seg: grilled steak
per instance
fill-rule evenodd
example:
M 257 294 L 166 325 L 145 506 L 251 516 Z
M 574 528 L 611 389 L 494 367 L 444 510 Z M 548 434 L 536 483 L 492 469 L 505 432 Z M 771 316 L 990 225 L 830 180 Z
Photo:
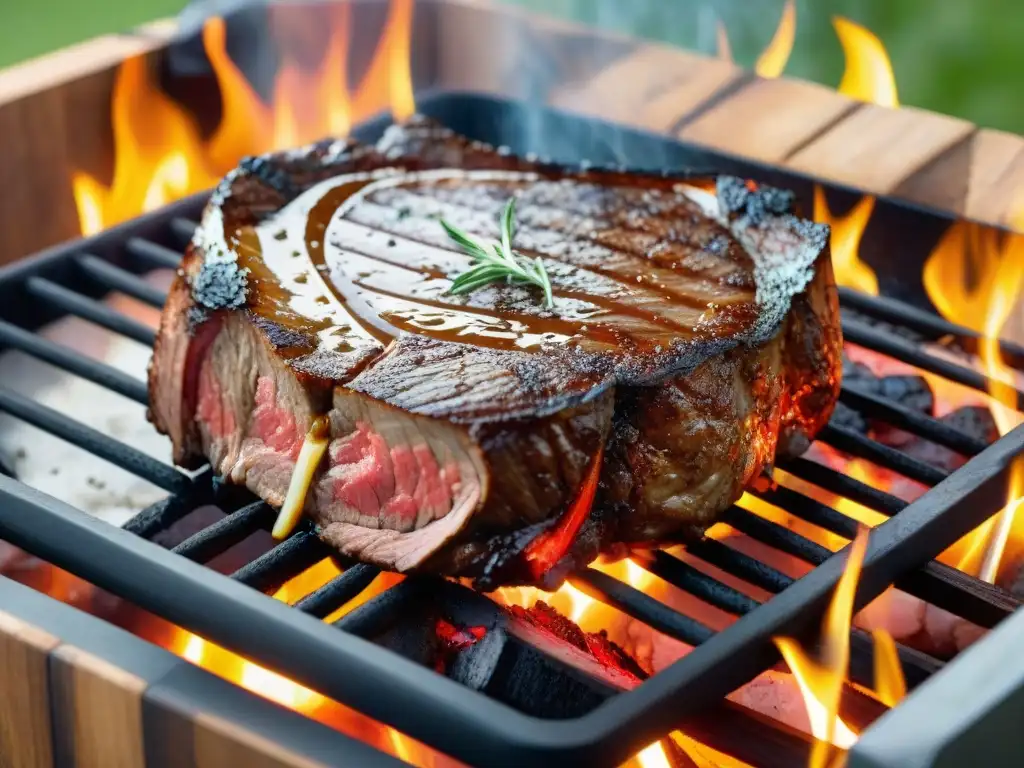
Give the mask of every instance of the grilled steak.
M 344 554 L 391 569 L 474 577 L 484 586 L 516 582 L 556 583 L 566 571 L 619 544 L 654 544 L 683 540 L 710 524 L 775 457 L 802 452 L 831 413 L 839 387 L 841 337 L 825 227 L 793 216 L 791 195 L 732 178 L 692 179 L 566 168 L 518 159 L 419 119 L 390 130 L 375 147 L 342 140 L 245 161 L 216 189 L 168 299 L 150 371 L 151 420 L 173 439 L 175 461 L 189 467 L 208 459 L 217 472 L 281 506 L 304 457 L 304 441 L 315 425 L 328 430 L 329 444 L 305 494 L 305 511 L 323 539 Z M 499 210 L 510 197 L 517 199 L 515 250 L 542 259 L 553 285 L 554 307 L 547 310 L 536 287 L 495 283 L 458 297 L 448 293 L 452 278 L 471 264 L 438 223 L 442 218 L 479 237 L 497 238 Z

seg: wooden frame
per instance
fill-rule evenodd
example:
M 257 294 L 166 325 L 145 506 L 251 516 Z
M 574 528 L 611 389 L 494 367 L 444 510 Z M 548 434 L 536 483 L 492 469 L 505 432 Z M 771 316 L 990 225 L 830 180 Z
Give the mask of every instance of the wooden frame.
M 11 768 L 215 768 L 232 765 L 260 768 L 318 768 L 330 765 L 351 768 L 394 768 L 405 764 L 312 720 L 256 696 L 118 628 L 6 578 L 0 577 L 0 763 Z
M 793 79 L 764 80 L 722 61 L 657 44 L 628 39 L 477 0 L 418 0 L 414 36 L 417 87 L 484 92 L 519 98 L 539 98 L 552 105 L 663 133 L 723 154 L 770 165 L 871 194 L 887 196 L 990 225 L 1012 228 L 1014 216 L 1024 211 L 1024 138 L 977 127 L 964 121 L 911 108 L 892 110 L 852 101 L 827 88 Z M 111 168 L 110 97 L 117 65 L 131 55 L 161 56 L 176 32 L 174 22 L 158 22 L 125 34 L 105 36 L 0 72 L 0 132 L 11 139 L 0 152 L 0 182 L 9 190 L 0 209 L 0 264 L 77 235 L 77 215 L 68 183 L 69 169 L 80 168 L 106 177 Z

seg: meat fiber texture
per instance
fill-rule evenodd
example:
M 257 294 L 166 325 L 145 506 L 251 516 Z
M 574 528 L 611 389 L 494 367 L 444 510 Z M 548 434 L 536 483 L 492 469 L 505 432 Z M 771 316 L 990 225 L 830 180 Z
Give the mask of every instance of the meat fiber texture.
M 283 502 L 307 432 L 319 417 L 328 417 L 330 442 L 305 498 L 305 513 L 323 540 L 347 555 L 391 570 L 471 577 L 485 588 L 511 583 L 554 584 L 608 548 L 682 542 L 711 524 L 778 455 L 802 453 L 832 412 L 841 378 L 837 297 L 828 250 L 828 228 L 796 217 L 791 194 L 730 177 L 696 178 L 538 164 L 466 139 L 420 117 L 389 130 L 375 147 L 341 139 L 243 161 L 216 189 L 170 293 L 150 369 L 151 421 L 173 440 L 175 461 L 189 468 L 208 460 L 217 472 L 276 506 Z M 499 240 L 499 214 L 510 197 L 517 202 L 512 246 L 521 257 L 542 260 L 553 287 L 552 309 L 533 286 L 496 282 L 464 295 L 450 295 L 451 280 L 473 264 L 439 225 L 442 219 L 486 241 Z

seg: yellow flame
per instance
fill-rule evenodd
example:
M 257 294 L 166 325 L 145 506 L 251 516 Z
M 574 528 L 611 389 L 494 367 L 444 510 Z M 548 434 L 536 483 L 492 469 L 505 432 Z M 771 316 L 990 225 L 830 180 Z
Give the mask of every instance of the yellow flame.
M 824 191 L 820 185 L 814 185 L 814 221 L 829 224 L 831 228 L 831 237 L 830 244 L 833 268 L 839 284 L 873 295 L 878 295 L 878 282 L 874 271 L 859 258 L 860 242 L 874 208 L 875 198 L 871 196 L 864 196 L 845 216 L 839 217 L 833 216 L 829 210 Z
M 856 734 L 838 717 L 839 705 L 849 663 L 849 639 L 857 584 L 868 541 L 867 529 L 861 528 L 850 547 L 844 571 L 838 582 L 822 626 L 820 662 L 812 659 L 795 639 L 783 637 L 775 638 L 776 645 L 797 681 L 804 699 L 813 735 L 817 739 L 809 764 L 810 768 L 825 768 L 831 757 L 831 745 L 847 748 L 856 741 Z
M 154 86 L 146 57 L 138 56 L 126 60 L 117 73 L 113 90 L 111 113 L 115 150 L 114 175 L 108 187 L 87 174 L 79 172 L 72 173 L 71 182 L 83 235 L 95 234 L 123 219 L 118 211 L 130 211 L 132 215 L 156 209 L 197 189 L 212 186 L 217 177 L 209 171 L 205 163 L 191 161 L 202 154 L 200 133 L 193 119 Z
M 968 327 L 981 335 L 978 354 L 982 369 L 989 378 L 990 409 L 1000 434 L 1005 434 L 1021 423 L 1022 417 L 1016 410 L 1015 373 L 1002 359 L 999 347 L 999 337 L 1024 288 L 1024 237 L 1012 234 L 1003 240 L 994 229 L 959 221 L 947 231 L 926 262 L 922 276 L 927 293 L 941 314 L 952 322 Z M 999 515 L 990 519 L 970 535 L 970 542 L 958 564 L 961 569 L 991 583 L 995 581 L 1007 547 L 1012 543 L 1016 549 L 1024 547 L 1024 524 L 1016 518 L 1024 496 L 1024 461 L 1017 460 L 1011 469 L 1007 503 Z
M 203 28 L 203 43 L 218 83 L 222 110 L 221 122 L 208 140 L 203 138 L 191 114 L 161 91 L 150 76 L 145 57 L 126 60 L 117 73 L 111 103 L 114 140 L 114 170 L 110 185 L 78 170 L 70 175 L 82 233 L 89 235 L 193 193 L 210 188 L 244 156 L 293 147 L 322 137 L 347 135 L 354 120 L 361 120 L 391 107 L 396 118 L 403 119 L 416 112 L 410 65 L 414 1 L 391 0 L 389 15 L 365 77 L 353 94 L 347 86 L 347 52 L 351 31 L 348 4 L 340 4 L 328 14 L 331 25 L 324 54 L 315 70 L 309 71 L 294 61 L 284 60 L 276 76 L 271 105 L 265 104 L 227 54 L 224 20 L 211 18 Z
M 843 49 L 846 63 L 844 73 L 838 89 L 840 93 L 855 99 L 893 108 L 899 105 L 894 74 L 887 51 L 879 39 L 867 29 L 847 19 L 838 16 L 833 18 L 833 24 Z
M 790 58 L 795 39 L 797 20 L 796 8 L 794 0 L 786 0 L 779 23 L 770 41 L 755 62 L 754 69 L 759 76 L 766 78 L 777 78 L 783 73 Z M 730 62 L 734 61 L 727 30 L 722 20 L 717 20 L 716 25 L 716 45 L 718 58 Z
M 641 768 L 673 768 L 660 741 L 653 743 L 638 753 L 636 757 Z
M 905 697 L 907 689 L 895 642 L 891 635 L 885 629 L 876 629 L 872 632 L 874 647 L 874 692 L 878 699 L 888 707 L 894 707 Z
M 794 0 L 786 0 L 780 21 L 771 41 L 756 61 L 755 71 L 759 76 L 767 78 L 777 78 L 784 72 L 794 45 L 797 21 L 796 7 Z

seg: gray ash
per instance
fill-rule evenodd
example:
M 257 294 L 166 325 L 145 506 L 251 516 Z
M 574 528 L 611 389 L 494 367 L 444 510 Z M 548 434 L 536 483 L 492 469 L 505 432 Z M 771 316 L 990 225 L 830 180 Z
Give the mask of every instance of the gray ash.
M 790 213 L 794 210 L 795 196 L 791 191 L 761 185 L 732 176 L 721 176 L 717 178 L 716 191 L 719 202 L 727 215 L 746 216 L 756 225 L 768 215 L 781 215 Z
M 190 334 L 194 334 L 198 328 L 208 320 L 210 316 L 210 312 L 201 306 L 193 305 L 188 308 L 187 317 L 188 328 Z
M 247 281 L 248 271 L 238 265 L 237 261 L 226 259 L 222 257 L 214 258 L 208 257 L 197 274 L 192 279 L 192 295 L 199 304 L 211 310 L 226 309 L 235 309 L 244 305 L 247 297 Z

